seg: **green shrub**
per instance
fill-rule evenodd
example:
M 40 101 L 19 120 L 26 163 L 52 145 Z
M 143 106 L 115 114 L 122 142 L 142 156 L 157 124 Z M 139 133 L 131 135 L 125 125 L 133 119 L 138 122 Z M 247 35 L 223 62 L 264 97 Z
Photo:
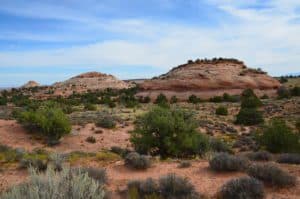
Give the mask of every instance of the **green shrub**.
M 254 125 L 259 124 L 264 122 L 263 116 L 261 112 L 253 108 L 241 108 L 237 116 L 236 117 L 236 124 L 250 125 Z
M 86 105 L 85 103 L 84 109 L 89 111 L 93 111 L 97 110 L 97 106 L 95 104 L 87 103 Z
M 137 119 L 134 131 L 131 132 L 131 140 L 137 152 L 144 154 L 161 155 L 162 159 L 169 156 L 174 157 L 183 157 L 192 155 L 203 154 L 208 150 L 209 146 L 208 138 L 204 135 L 199 133 L 197 130 L 198 124 L 191 112 L 185 111 L 181 109 L 167 109 L 159 107 L 156 107 L 150 111 Z
M 134 95 L 130 94 L 131 95 L 127 94 L 122 94 L 119 98 L 119 102 L 125 106 L 127 108 L 132 108 L 137 106 L 138 104 L 138 100 L 136 99 Z
M 228 112 L 227 107 L 221 106 L 219 106 L 216 110 L 216 114 L 219 115 L 223 115 L 224 116 L 228 115 Z
M 144 96 L 139 96 L 138 101 L 141 103 L 150 103 L 151 102 L 151 98 L 148 96 L 142 97 Z
M 277 162 L 279 163 L 294 164 L 300 164 L 300 154 L 296 153 L 289 153 L 287 154 L 282 154 L 278 157 Z
M 40 107 L 38 110 L 34 111 L 26 111 L 22 112 L 19 116 L 18 121 L 22 124 L 28 129 L 32 131 L 32 130 L 38 133 L 40 133 L 44 136 L 47 137 L 48 141 L 58 141 L 62 136 L 67 134 L 71 132 L 71 127 L 70 123 L 68 119 L 61 109 L 53 107 Z
M 123 149 L 123 148 L 116 146 L 112 146 L 114 147 L 111 147 L 110 151 L 119 155 L 124 158 L 132 151 L 128 149 Z
M 291 93 L 290 90 L 283 86 L 279 87 L 277 91 L 278 97 L 279 99 L 290 98 L 291 97 Z
M 240 178 L 231 180 L 222 186 L 220 193 L 220 198 L 223 199 L 263 199 L 264 197 L 264 187 L 262 183 L 254 178 L 246 177 L 242 177 Z
M 64 198 L 75 198 L 104 199 L 106 194 L 103 186 L 96 181 L 91 178 L 86 174 L 78 174 L 74 172 L 71 172 L 68 168 L 64 168 L 61 172 L 57 172 L 52 168 L 48 168 L 45 174 L 38 173 L 37 171 L 30 169 L 31 176 L 29 182 L 24 183 L 20 185 L 14 187 L 10 190 L 0 196 L 1 199 L 22 199 L 26 198 L 39 199 Z
M 210 102 L 219 103 L 223 101 L 223 97 L 221 96 L 215 96 L 209 99 Z
M 258 97 L 256 95 L 252 89 L 246 89 L 242 92 L 241 97 L 241 108 L 256 108 L 261 106 L 262 104 L 262 103 Z
M 199 98 L 195 95 L 191 95 L 190 97 L 189 95 L 188 102 L 190 103 L 197 104 L 201 102 L 201 99 Z
M 291 91 L 291 95 L 294 96 L 300 96 L 300 87 L 296 86 L 292 88 Z
M 240 96 L 238 95 L 229 95 L 228 93 L 224 93 L 223 96 L 223 101 L 226 102 L 239 102 L 240 100 Z
M 264 151 L 256 151 L 258 152 L 253 152 L 249 154 L 248 153 L 248 157 L 250 160 L 259 161 L 268 161 L 272 160 L 272 154 L 268 153 L 270 152 Z
M 147 178 L 146 180 L 142 181 L 137 180 L 129 181 L 127 185 L 129 199 L 142 199 L 140 198 L 147 199 L 159 199 L 159 190 L 157 182 L 156 182 L 151 178 Z
M 210 141 L 210 149 L 215 152 L 231 152 L 231 150 L 229 146 L 223 141 L 219 139 L 211 138 Z
M 96 143 L 96 138 L 94 136 L 90 136 L 86 138 L 86 142 L 92 143 Z
M 162 93 L 158 95 L 154 103 L 158 105 L 159 106 L 164 107 L 168 107 L 169 105 L 168 106 L 168 101 L 167 97 L 163 94 Z
M 269 124 L 263 128 L 262 133 L 258 138 L 258 140 L 266 149 L 267 150 L 274 153 L 287 152 L 296 152 L 300 150 L 299 137 L 299 135 L 292 132 L 290 128 L 286 125 L 285 121 L 277 119 L 273 119 Z
M 6 105 L 7 103 L 7 98 L 3 97 L 0 97 L 0 105 Z
M 96 126 L 109 129 L 115 128 L 116 126 L 115 118 L 112 116 L 108 114 L 105 114 L 101 116 L 96 123 Z
M 240 171 L 246 168 L 248 164 L 247 160 L 241 157 L 239 157 L 227 154 L 228 153 L 220 153 L 216 155 L 209 161 L 210 168 L 215 171 Z
M 146 169 L 150 167 L 151 165 L 151 161 L 149 157 L 144 155 L 141 155 L 135 152 L 130 152 L 125 158 L 125 165 L 132 168 L 139 169 Z
M 170 103 L 173 104 L 177 103 L 178 102 L 178 98 L 176 96 L 172 96 L 170 100 Z
M 289 175 L 288 173 L 282 170 L 276 166 L 272 164 L 254 164 L 249 167 L 247 171 L 248 175 L 262 181 L 266 183 L 269 183 L 275 186 L 282 187 L 294 186 L 296 183 L 296 177 L 294 176 Z

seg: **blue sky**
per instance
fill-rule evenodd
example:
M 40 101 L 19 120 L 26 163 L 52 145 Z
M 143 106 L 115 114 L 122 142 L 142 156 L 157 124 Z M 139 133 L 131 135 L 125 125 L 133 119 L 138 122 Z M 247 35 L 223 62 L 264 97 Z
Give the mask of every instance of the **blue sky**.
M 300 72 L 300 0 L 150 0 L 145 1 L 137 0 L 29 0 L 0 0 L 0 87 L 13 86 L 19 86 L 29 80 L 35 80 L 43 84 L 49 84 L 63 80 L 79 73 L 90 71 L 98 71 L 112 74 L 122 79 L 151 77 L 165 72 L 177 65 L 184 63 L 189 59 L 220 57 L 233 57 L 243 60 L 248 66 L 262 68 L 272 75 L 277 75 Z

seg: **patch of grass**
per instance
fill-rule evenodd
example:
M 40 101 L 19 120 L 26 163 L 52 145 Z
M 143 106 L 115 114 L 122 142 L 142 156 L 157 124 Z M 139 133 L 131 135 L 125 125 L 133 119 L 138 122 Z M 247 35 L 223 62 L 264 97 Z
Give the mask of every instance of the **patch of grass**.
M 117 161 L 122 159 L 118 154 L 108 151 L 101 151 L 97 153 L 96 154 L 96 159 L 99 161 Z
M 74 151 L 74 152 L 69 153 L 67 156 L 66 160 L 71 164 L 73 164 L 81 159 L 92 158 L 90 157 L 95 157 L 95 153 L 87 153 L 78 151 Z

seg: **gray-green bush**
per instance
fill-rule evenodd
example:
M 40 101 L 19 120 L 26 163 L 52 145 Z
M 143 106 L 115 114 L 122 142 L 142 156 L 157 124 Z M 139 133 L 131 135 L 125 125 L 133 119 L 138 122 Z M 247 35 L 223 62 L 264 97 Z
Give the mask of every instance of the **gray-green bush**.
M 150 167 L 151 165 L 151 161 L 149 157 L 144 155 L 141 155 L 135 152 L 130 152 L 125 158 L 125 165 L 132 168 L 139 169 L 146 169 Z
M 264 197 L 264 187 L 262 183 L 254 178 L 246 177 L 242 177 L 240 178 L 231 180 L 222 186 L 221 190 L 220 191 L 220 198 L 223 199 L 263 199 Z
M 16 186 L 7 192 L 2 194 L 0 198 L 3 199 L 22 199 L 26 198 L 35 199 L 70 199 L 68 198 L 77 199 L 87 198 L 92 199 L 104 199 L 106 193 L 102 185 L 90 177 L 86 174 L 80 173 L 80 174 L 73 172 L 68 168 L 63 168 L 62 172 L 57 172 L 52 168 L 50 166 L 44 174 L 40 173 L 33 169 L 29 170 L 31 174 L 29 182 Z
M 270 163 L 265 163 L 267 164 L 255 164 L 250 166 L 247 170 L 248 175 L 262 181 L 266 183 L 269 183 L 275 186 L 282 187 L 294 186 L 296 183 L 296 177 L 289 174 L 285 171 L 279 168 L 275 165 Z
M 246 167 L 247 169 L 248 162 L 245 158 L 237 156 L 226 154 L 228 153 L 218 153 L 220 154 L 216 154 L 209 162 L 210 168 L 215 171 L 240 171 L 245 169 Z

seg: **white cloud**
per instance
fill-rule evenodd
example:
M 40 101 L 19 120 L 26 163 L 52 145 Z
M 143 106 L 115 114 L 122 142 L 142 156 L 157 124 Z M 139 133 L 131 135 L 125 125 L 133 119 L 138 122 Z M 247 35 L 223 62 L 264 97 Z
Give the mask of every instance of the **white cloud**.
M 107 30 L 114 32 L 141 36 L 134 40 L 129 39 L 117 40 L 109 40 L 88 45 L 52 50 L 45 50 L 18 52 L 0 52 L 0 67 L 17 66 L 49 67 L 58 65 L 65 66 L 99 66 L 100 71 L 102 66 L 106 66 L 119 67 L 120 71 L 122 65 L 148 65 L 165 69 L 181 64 L 188 59 L 193 59 L 207 57 L 234 57 L 244 60 L 249 66 L 256 67 L 260 67 L 275 75 L 299 71 L 300 56 L 300 28 L 299 24 L 291 23 L 289 21 L 300 16 L 295 10 L 296 6 L 300 6 L 300 1 L 288 0 L 272 0 L 265 9 L 255 9 L 252 5 L 258 6 L 260 1 L 250 1 L 246 4 L 242 1 L 225 0 L 217 1 L 209 1 L 226 13 L 234 17 L 235 21 L 223 21 L 221 26 L 215 27 L 199 27 L 196 25 L 168 24 L 161 22 L 138 19 L 113 20 L 104 22 L 104 27 L 102 21 L 92 20 L 88 23 L 94 27 L 98 25 Z

